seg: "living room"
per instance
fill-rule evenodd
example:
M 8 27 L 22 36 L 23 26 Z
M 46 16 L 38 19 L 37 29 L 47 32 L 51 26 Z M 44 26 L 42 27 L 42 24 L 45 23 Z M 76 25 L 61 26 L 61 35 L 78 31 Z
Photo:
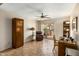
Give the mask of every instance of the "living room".
M 75 41 L 76 41 L 78 45 L 77 46 L 79 49 L 79 42 L 78 44 L 79 38 L 79 32 L 78 34 L 79 30 L 79 25 L 78 21 L 79 22 L 78 18 L 79 12 L 79 4 L 77 3 L 1 3 L 0 6 L 0 28 L 1 26 L 0 35 L 1 35 L 0 38 L 0 55 L 5 55 L 3 56 L 12 55 L 21 55 L 28 56 L 26 55 L 31 56 L 29 55 L 34 56 L 54 56 L 54 54 L 57 56 L 63 55 L 59 53 L 61 52 L 58 52 L 58 47 L 56 47 L 53 51 L 54 43 L 54 35 L 56 40 L 58 40 L 62 38 L 60 37 L 64 37 L 64 36 L 68 38 L 72 37 L 74 40 Z M 13 22 L 15 21 L 11 21 L 16 19 L 17 21 L 18 19 L 20 20 L 21 19 L 23 23 L 22 22 L 23 29 L 22 27 L 23 34 L 22 32 L 23 36 L 22 34 L 23 39 L 22 42 L 23 40 L 23 45 L 18 48 L 14 49 L 12 49 L 13 47 L 12 48 L 12 43 L 13 35 L 16 35 L 11 33 L 17 32 L 13 30 L 14 28 L 16 29 L 14 30 L 20 31 L 19 27 L 17 30 L 17 28 L 14 27 Z M 67 56 L 67 54 L 70 55 L 70 54 L 73 55 L 77 55 L 75 56 L 79 55 L 78 49 L 77 48 L 76 53 L 75 50 L 71 48 L 73 50 L 70 52 L 70 51 L 66 53 L 65 53 L 64 49 L 62 53 Z M 67 28 L 67 32 L 69 33 L 65 33 L 65 36 L 64 34 L 64 26 L 63 28 L 64 22 L 68 23 L 69 24 L 69 28 Z M 19 39 L 20 35 L 18 33 L 17 37 L 18 35 L 17 39 Z M 74 51 L 72 54 L 71 52 L 73 51 Z M 13 28 L 12 26 L 13 25 Z M 38 49 L 39 48 L 41 49 Z

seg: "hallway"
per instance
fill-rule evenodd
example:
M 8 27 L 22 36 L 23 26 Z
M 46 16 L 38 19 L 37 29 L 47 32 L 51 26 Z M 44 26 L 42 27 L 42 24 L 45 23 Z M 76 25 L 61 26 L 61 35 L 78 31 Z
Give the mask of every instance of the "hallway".
M 11 49 L 1 52 L 0 51 L 0 55 L 5 56 L 53 56 L 53 51 L 52 53 L 53 45 L 53 40 L 44 39 L 43 41 L 33 41 L 25 43 L 24 46 L 16 49 Z M 57 52 L 57 51 L 56 50 L 56 52 Z

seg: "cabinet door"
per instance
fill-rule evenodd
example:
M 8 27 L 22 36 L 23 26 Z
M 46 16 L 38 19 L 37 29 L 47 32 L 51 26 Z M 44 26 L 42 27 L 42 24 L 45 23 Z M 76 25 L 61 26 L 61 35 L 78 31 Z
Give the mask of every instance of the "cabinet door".
M 19 47 L 23 45 L 23 21 L 21 20 L 17 20 L 16 23 L 16 46 Z
M 58 56 L 65 56 L 65 44 L 62 42 L 58 42 Z

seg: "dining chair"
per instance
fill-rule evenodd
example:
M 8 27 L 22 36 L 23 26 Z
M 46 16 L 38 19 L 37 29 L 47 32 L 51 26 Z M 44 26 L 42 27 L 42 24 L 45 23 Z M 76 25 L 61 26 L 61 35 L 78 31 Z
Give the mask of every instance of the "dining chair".
M 57 41 L 55 35 L 53 35 L 54 45 L 53 50 L 52 50 L 54 54 L 54 50 L 56 53 L 55 47 L 58 46 L 58 39 Z

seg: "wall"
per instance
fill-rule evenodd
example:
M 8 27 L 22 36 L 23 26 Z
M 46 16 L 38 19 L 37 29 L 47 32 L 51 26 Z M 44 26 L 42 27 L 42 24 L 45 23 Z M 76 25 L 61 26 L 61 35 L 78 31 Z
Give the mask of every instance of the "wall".
M 57 20 L 54 24 L 54 33 L 57 40 L 58 40 L 60 36 L 63 36 L 63 21 L 59 20 Z
M 59 38 L 63 36 L 63 21 L 68 20 L 70 20 L 70 17 L 62 17 L 55 19 L 58 21 L 55 21 L 54 26 L 54 33 L 56 37 L 57 40 L 59 40 Z
M 11 38 L 12 40 L 12 34 L 11 29 L 12 31 L 11 26 L 11 20 L 8 15 L 5 11 L 0 10 L 0 51 L 4 50 L 11 47 L 13 45 L 11 44 L 12 42 Z
M 11 26 L 12 22 L 11 18 L 16 17 L 20 18 L 20 17 L 21 16 L 19 16 L 15 14 L 10 14 L 10 13 L 0 9 L 0 51 L 3 51 L 4 50 L 12 47 L 12 24 Z M 31 40 L 26 38 L 32 34 L 32 32 L 27 30 L 27 28 L 36 27 L 35 22 L 36 21 L 30 20 L 29 20 L 25 18 L 21 17 L 21 18 L 23 18 L 24 20 L 24 42 L 29 41 Z
M 27 29 L 30 28 L 34 27 L 35 28 L 34 33 L 35 35 L 36 27 L 36 21 L 34 20 L 24 20 L 24 42 L 26 42 L 32 40 L 31 38 L 32 32 L 33 31 L 29 30 Z

